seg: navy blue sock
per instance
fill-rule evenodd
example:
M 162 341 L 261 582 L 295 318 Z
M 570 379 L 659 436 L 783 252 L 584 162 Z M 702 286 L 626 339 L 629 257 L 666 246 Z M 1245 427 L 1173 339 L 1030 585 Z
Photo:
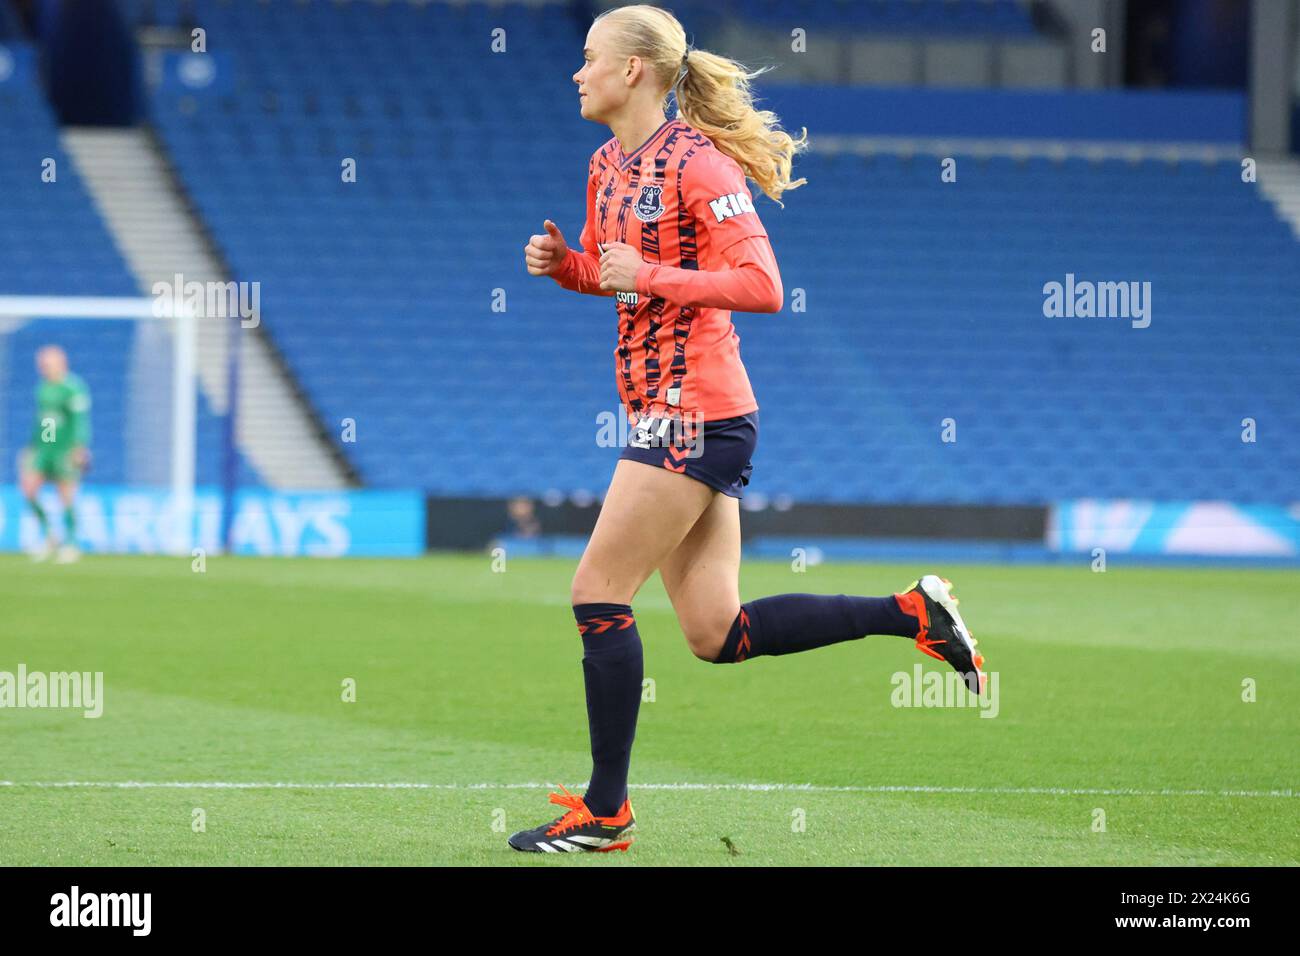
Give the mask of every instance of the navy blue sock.
M 844 641 L 858 639 L 871 634 L 887 634 L 915 638 L 918 628 L 917 618 L 903 612 L 895 597 L 861 597 L 845 595 L 820 595 L 794 593 L 767 597 L 743 604 L 715 663 L 736 663 L 758 656 L 791 654 Z
M 583 800 L 595 816 L 614 816 L 627 798 L 627 783 L 631 752 L 642 691 L 643 669 L 642 643 L 629 605 L 605 603 L 574 605 L 574 613 L 584 645 L 583 663 L 593 765 L 590 783 Z

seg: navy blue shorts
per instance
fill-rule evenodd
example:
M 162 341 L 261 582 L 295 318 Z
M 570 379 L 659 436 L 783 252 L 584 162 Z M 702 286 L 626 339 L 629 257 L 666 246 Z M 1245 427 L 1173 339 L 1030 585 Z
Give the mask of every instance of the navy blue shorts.
M 743 487 L 748 484 L 752 471 L 752 455 L 757 444 L 758 410 L 746 415 L 708 422 L 696 423 L 687 419 L 643 418 L 633 426 L 620 457 L 685 474 L 731 497 L 743 498 Z

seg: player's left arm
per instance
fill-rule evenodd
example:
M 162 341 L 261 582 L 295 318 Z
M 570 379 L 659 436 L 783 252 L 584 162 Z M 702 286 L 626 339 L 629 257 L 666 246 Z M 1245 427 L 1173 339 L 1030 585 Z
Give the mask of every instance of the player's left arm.
M 721 252 L 727 268 L 714 271 L 689 270 L 646 263 L 637 271 L 636 290 L 640 294 L 659 297 L 681 306 L 708 307 L 759 313 L 779 312 L 783 305 L 783 288 L 774 253 L 766 236 L 743 238 Z
M 91 402 L 89 389 L 81 382 L 70 395 L 67 402 L 67 414 L 72 437 L 72 454 L 79 465 L 84 467 L 89 463 L 90 455 L 89 448 L 91 437 L 91 420 L 90 416 Z
M 688 269 L 630 260 L 627 249 L 610 248 L 601 259 L 613 288 L 621 290 L 633 268 L 632 286 L 625 291 L 662 298 L 680 306 L 712 307 L 751 312 L 779 312 L 783 305 L 783 288 L 775 256 L 739 166 L 723 157 L 701 156 L 700 162 L 687 165 L 682 183 L 683 197 L 700 230 L 707 234 L 709 248 L 722 257 L 725 268 L 709 270 Z

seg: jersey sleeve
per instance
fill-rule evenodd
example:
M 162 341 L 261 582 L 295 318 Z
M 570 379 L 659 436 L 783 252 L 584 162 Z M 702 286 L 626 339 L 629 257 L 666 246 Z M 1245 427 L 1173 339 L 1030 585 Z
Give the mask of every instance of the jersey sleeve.
M 73 447 L 85 446 L 89 444 L 91 433 L 90 417 L 91 401 L 90 393 L 84 382 L 79 381 L 70 392 L 67 403 L 67 410 L 70 420 L 72 438 L 71 442 Z
M 727 156 L 710 151 L 686 166 L 680 183 L 683 200 L 697 225 L 697 231 L 706 234 L 712 262 L 685 268 L 646 264 L 637 273 L 636 292 L 659 297 L 680 306 L 708 307 L 760 313 L 779 312 L 783 305 L 783 289 L 777 264 L 765 228 L 757 214 L 741 168 Z
M 33 448 L 38 448 L 42 445 L 43 423 L 44 413 L 41 402 L 41 386 L 38 384 L 34 392 L 34 403 L 36 408 L 36 412 L 32 436 L 29 444 Z
M 744 239 L 768 236 L 757 212 L 743 172 L 736 162 L 724 154 L 711 150 L 699 156 L 699 161 L 688 163 L 682 174 L 682 194 L 687 206 L 703 232 L 708 236 L 710 249 L 715 253 L 722 253 L 731 245 Z
M 643 295 L 660 297 L 679 306 L 707 307 L 757 313 L 771 313 L 780 311 L 783 305 L 783 288 L 774 253 L 766 235 L 745 237 L 729 245 L 721 254 L 726 267 L 719 270 L 696 270 L 645 263 L 636 275 L 636 291 Z
M 586 217 L 579 239 L 580 249 L 570 246 L 560 267 L 551 277 L 564 288 L 586 294 L 613 296 L 615 291 L 601 289 L 599 255 L 595 234 L 595 220 L 596 196 L 598 187 L 597 162 L 601 151 L 597 151 L 589 161 L 587 189 Z

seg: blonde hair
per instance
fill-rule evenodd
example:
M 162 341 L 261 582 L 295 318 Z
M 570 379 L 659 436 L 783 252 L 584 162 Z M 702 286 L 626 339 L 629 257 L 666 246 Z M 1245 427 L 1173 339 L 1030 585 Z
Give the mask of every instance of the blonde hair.
M 666 102 L 669 92 L 675 92 L 680 117 L 711 140 L 718 149 L 736 161 L 746 175 L 768 196 L 780 204 L 782 193 L 806 184 L 806 179 L 791 180 L 793 156 L 807 147 L 807 129 L 797 140 L 781 128 L 775 112 L 756 109 L 749 82 L 767 70 L 748 71 L 742 64 L 717 54 L 688 47 L 683 26 L 669 11 L 643 4 L 614 8 L 596 17 L 596 22 L 608 20 L 617 28 L 612 43 L 622 54 L 639 56 L 661 81 Z

